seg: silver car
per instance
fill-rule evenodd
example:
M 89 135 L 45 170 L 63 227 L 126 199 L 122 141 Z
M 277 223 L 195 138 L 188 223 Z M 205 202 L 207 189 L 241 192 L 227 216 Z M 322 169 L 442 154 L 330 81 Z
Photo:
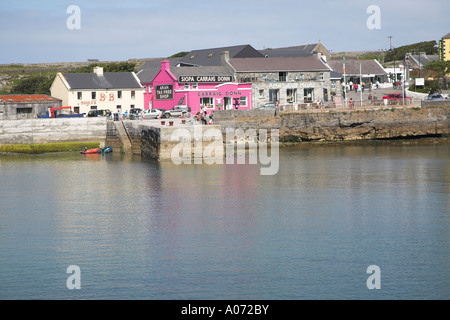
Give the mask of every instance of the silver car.
M 156 119 L 160 117 L 163 117 L 163 111 L 156 109 L 146 109 L 145 111 L 144 109 L 143 117 L 146 119 Z

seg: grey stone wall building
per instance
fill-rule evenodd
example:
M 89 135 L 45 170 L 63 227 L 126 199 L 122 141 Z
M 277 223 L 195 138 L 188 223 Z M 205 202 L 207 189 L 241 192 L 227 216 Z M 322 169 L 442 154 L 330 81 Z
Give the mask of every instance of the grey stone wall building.
M 225 52 L 225 58 L 235 71 L 235 75 L 237 82 L 242 83 L 250 82 L 252 85 L 253 109 L 259 107 L 267 103 L 276 103 L 281 106 L 290 106 L 295 110 L 304 105 L 314 103 L 331 101 L 331 88 L 330 69 L 322 59 L 320 54 L 311 56 L 301 57 L 278 57 L 256 58 L 237 58 L 227 59 Z
M 41 94 L 23 95 L 0 95 L 0 120 L 6 120 L 29 119 L 35 118 L 39 112 L 48 110 L 49 108 L 58 107 L 62 107 L 62 100 L 46 95 Z

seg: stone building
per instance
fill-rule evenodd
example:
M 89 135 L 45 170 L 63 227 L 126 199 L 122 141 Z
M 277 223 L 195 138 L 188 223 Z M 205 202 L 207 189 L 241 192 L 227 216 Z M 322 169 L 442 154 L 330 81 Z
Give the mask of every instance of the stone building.
M 16 95 L 0 95 L 0 120 L 6 120 L 29 119 L 35 118 L 40 111 L 45 111 L 50 108 L 62 106 L 62 100 L 46 95 L 40 94 L 36 94 L 26 95 L 18 94 Z
M 225 58 L 234 70 L 237 82 L 241 83 L 252 82 L 253 100 L 254 109 L 267 103 L 276 103 L 282 106 L 290 106 L 295 110 L 302 106 L 321 101 L 326 102 L 331 100 L 331 90 L 330 69 L 321 57 L 321 53 L 312 56 L 296 57 L 278 57 L 256 58 Z

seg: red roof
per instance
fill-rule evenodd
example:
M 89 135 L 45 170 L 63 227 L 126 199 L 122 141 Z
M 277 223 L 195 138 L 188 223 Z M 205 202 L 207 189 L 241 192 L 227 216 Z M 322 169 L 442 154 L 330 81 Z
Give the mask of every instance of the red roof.
M 32 94 L 28 95 L 0 95 L 0 102 L 27 102 L 46 101 L 60 101 L 60 99 L 54 98 L 50 96 L 41 94 Z

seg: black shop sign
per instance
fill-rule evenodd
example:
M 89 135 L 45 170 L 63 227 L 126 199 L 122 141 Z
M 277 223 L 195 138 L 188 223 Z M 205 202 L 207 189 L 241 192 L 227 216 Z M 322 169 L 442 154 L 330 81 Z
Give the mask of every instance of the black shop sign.
M 156 100 L 172 100 L 173 98 L 173 85 L 157 85 L 156 88 L 156 96 L 155 94 Z
M 224 75 L 221 76 L 217 75 L 204 75 L 202 76 L 179 76 L 178 78 L 178 82 L 181 83 L 218 83 L 231 82 L 233 81 L 232 76 L 228 76 Z

